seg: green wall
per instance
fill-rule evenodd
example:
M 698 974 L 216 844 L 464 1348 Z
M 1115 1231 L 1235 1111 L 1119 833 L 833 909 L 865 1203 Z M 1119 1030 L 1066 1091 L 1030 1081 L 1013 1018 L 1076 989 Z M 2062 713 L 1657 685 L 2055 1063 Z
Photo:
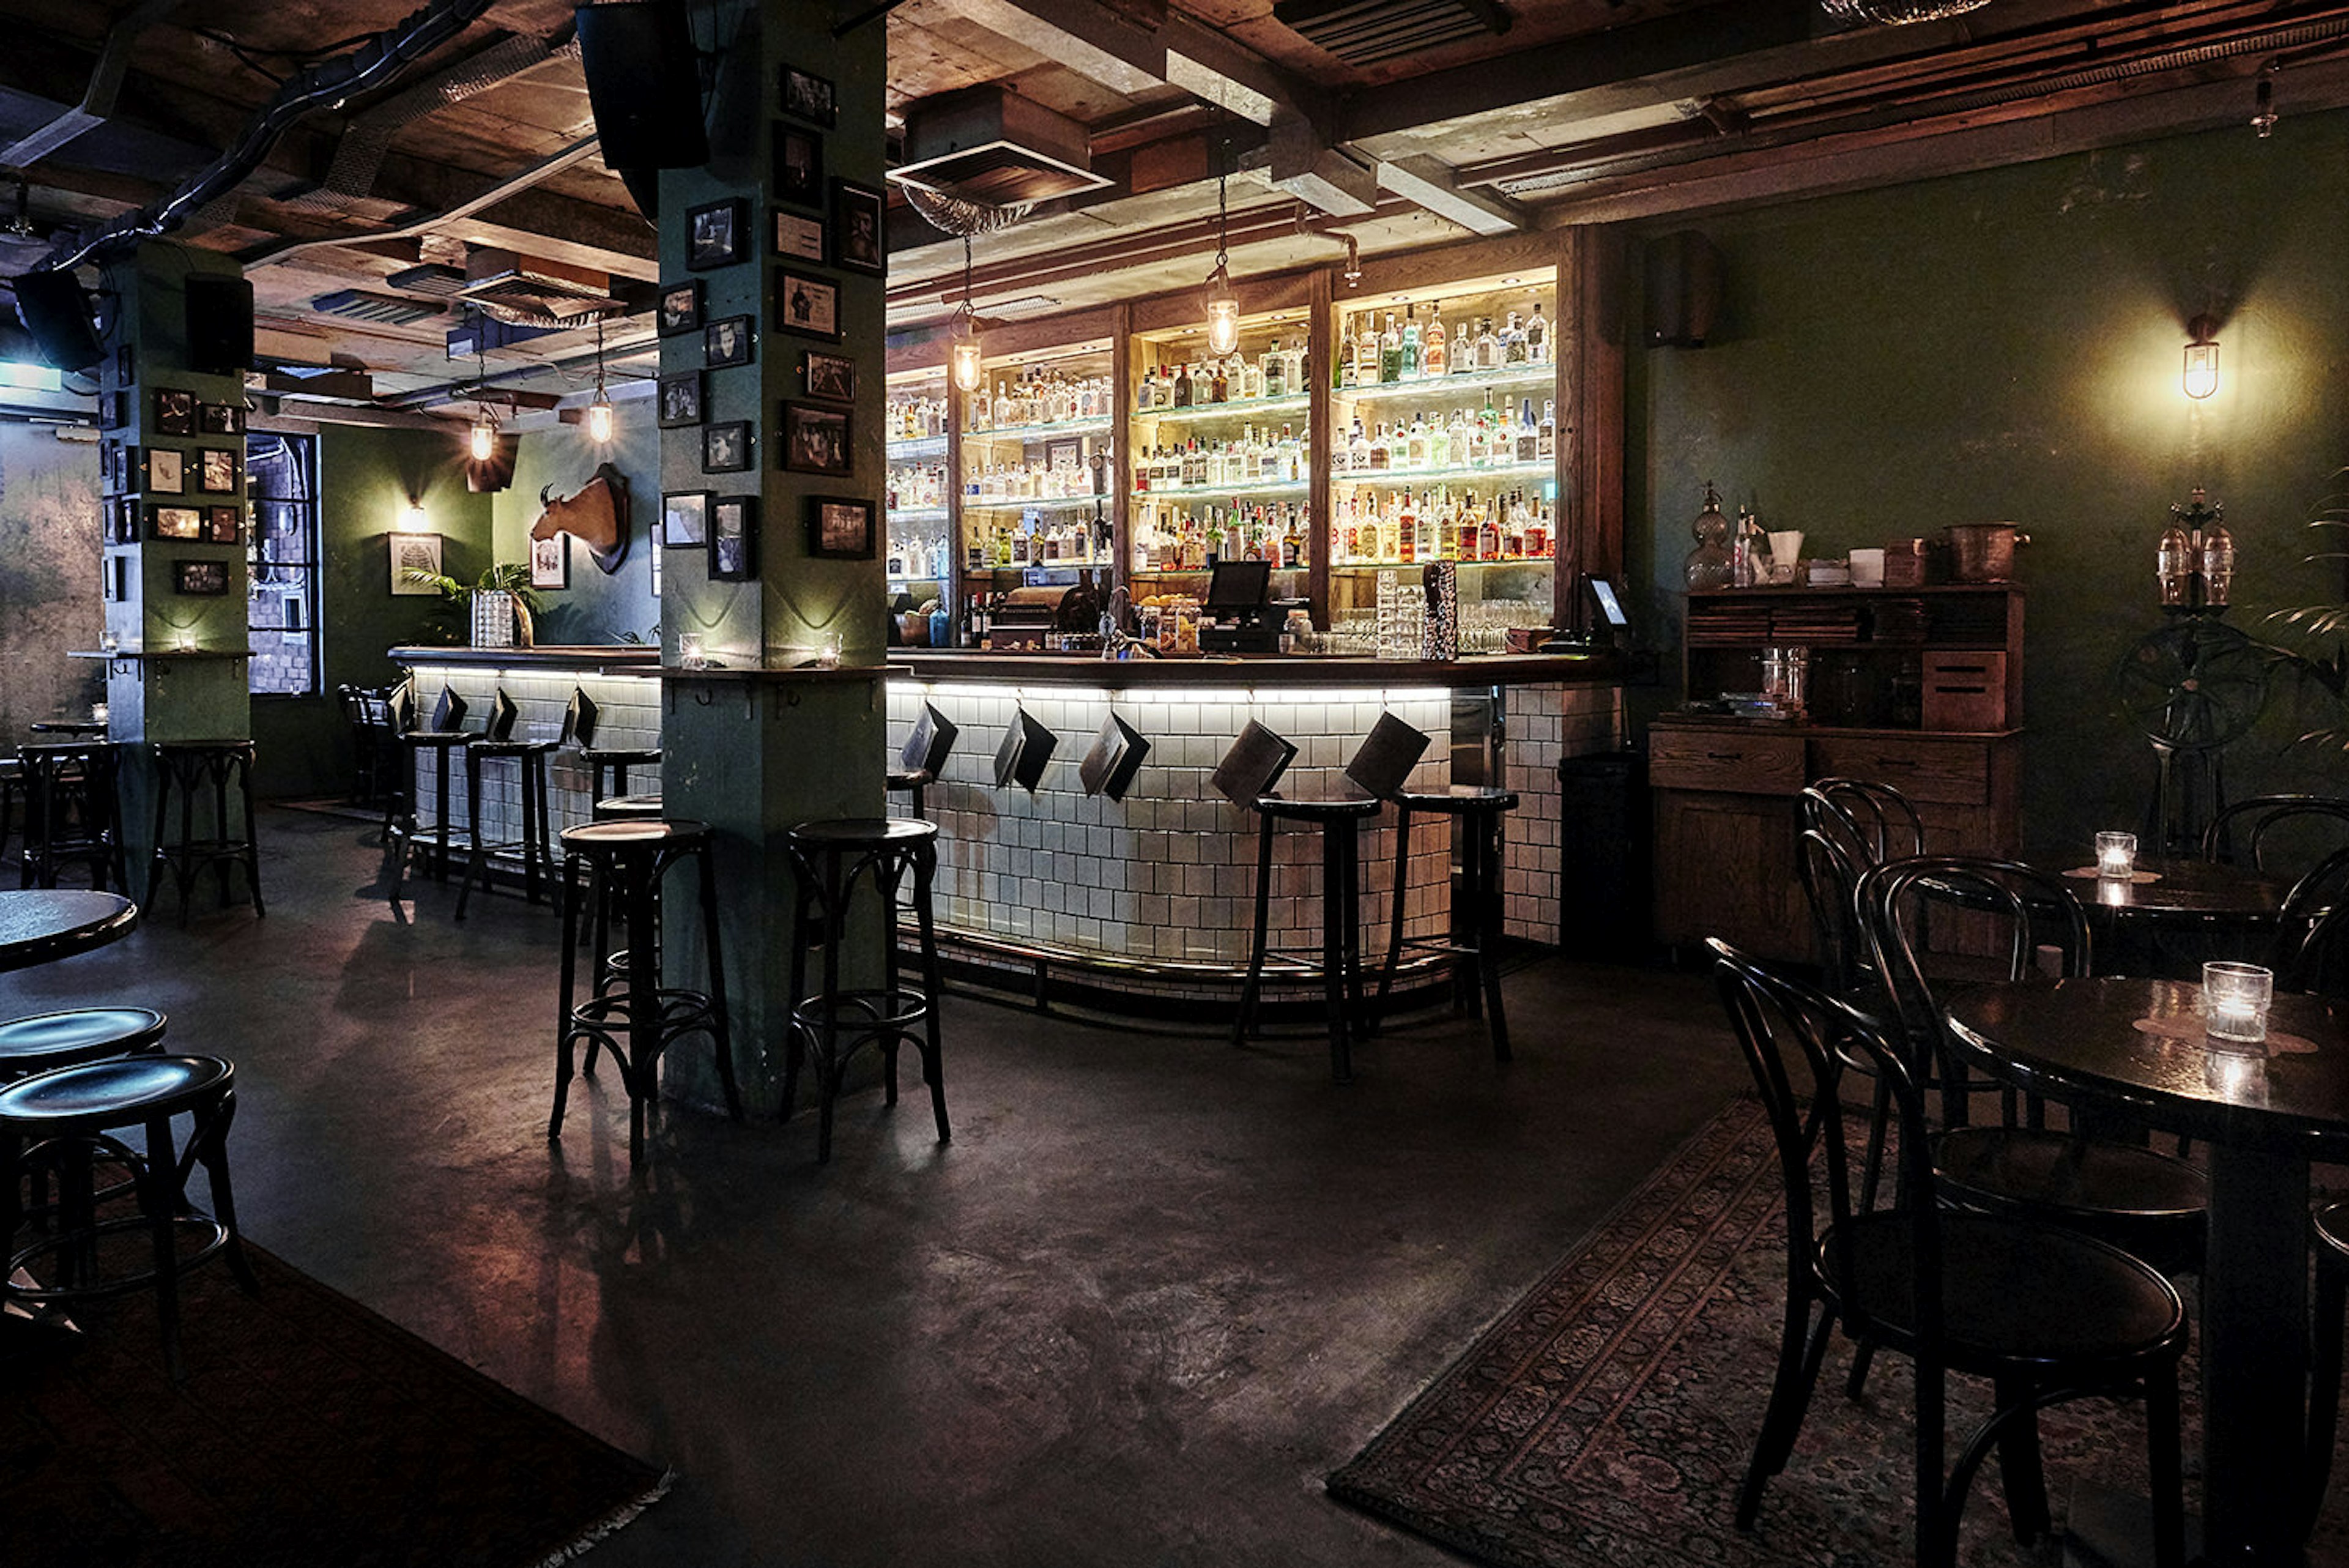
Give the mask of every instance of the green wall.
M 2240 545 L 2233 622 L 2259 636 L 2266 611 L 2342 595 L 2341 563 L 2303 564 L 2323 539 L 2305 525 L 2338 500 L 2349 431 L 2349 113 L 2288 118 L 2267 141 L 2237 129 L 1760 211 L 1700 223 L 1727 264 L 1721 327 L 1704 348 L 1632 348 L 1628 402 L 1627 551 L 1658 647 L 1677 648 L 1682 561 L 1707 479 L 1759 511 L 1764 527 L 1804 529 L 1806 554 L 1830 554 L 1971 521 L 2013 520 L 2032 535 L 2020 573 L 2029 587 L 2024 779 L 2026 853 L 2058 858 L 2081 852 L 2097 827 L 2137 825 L 2151 787 L 2151 752 L 2116 712 L 2111 673 L 2127 647 L 2163 621 L 2153 597 L 2153 550 L 2170 507 L 2199 483 L 2222 503 Z M 2230 795 L 2282 788 L 2344 788 L 2341 757 L 2289 744 L 2327 711 L 2280 680 L 2265 722 L 2228 755 Z M 2220 320 L 2220 389 L 2200 404 L 2179 390 L 2186 320 L 2206 309 Z M 1677 662 L 1668 658 L 1667 691 L 1647 694 L 1649 712 L 1677 701 Z
M 605 461 L 613 463 L 630 483 L 629 547 L 616 572 L 607 576 L 596 566 L 583 543 L 570 539 L 570 588 L 542 591 L 545 608 L 536 626 L 537 641 L 547 644 L 599 644 L 636 639 L 658 641 L 659 605 L 652 594 L 650 531 L 659 514 L 659 436 L 650 399 L 636 399 L 618 404 L 614 441 L 600 452 L 579 426 L 564 425 L 520 436 L 514 483 L 493 500 L 493 535 L 500 561 L 528 561 L 529 534 L 542 512 L 542 487 L 561 497 L 579 491 Z

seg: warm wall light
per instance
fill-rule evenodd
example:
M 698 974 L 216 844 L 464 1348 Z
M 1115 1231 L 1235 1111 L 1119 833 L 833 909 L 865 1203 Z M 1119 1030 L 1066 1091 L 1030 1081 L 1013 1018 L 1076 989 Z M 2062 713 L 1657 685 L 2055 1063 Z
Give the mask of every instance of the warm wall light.
M 2218 385 L 2218 343 L 2215 337 L 2217 323 L 2206 314 L 2193 318 L 2187 327 L 2192 337 L 2184 349 L 2183 389 L 2189 398 L 2199 400 L 2210 397 Z
M 406 534 L 422 534 L 429 531 L 428 516 L 419 501 L 409 500 L 399 513 L 397 524 L 397 531 Z

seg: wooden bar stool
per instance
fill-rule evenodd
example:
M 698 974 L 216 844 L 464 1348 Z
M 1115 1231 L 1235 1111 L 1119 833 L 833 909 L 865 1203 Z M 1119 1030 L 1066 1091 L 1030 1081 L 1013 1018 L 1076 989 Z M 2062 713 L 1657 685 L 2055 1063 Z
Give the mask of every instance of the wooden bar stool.
M 394 698 L 394 711 L 403 762 L 400 776 L 401 814 L 390 835 L 398 840 L 394 871 L 391 894 L 396 902 L 407 865 L 419 838 L 430 837 L 434 879 L 446 883 L 450 846 L 464 847 L 465 828 L 455 826 L 451 798 L 451 755 L 478 738 L 460 728 L 468 705 L 445 687 L 429 728 L 412 728 L 414 711 L 412 694 L 404 689 Z M 436 818 L 431 824 L 421 823 L 417 808 L 415 775 L 423 753 L 432 755 L 436 792 Z
M 560 1137 L 578 1041 L 588 1043 L 590 1072 L 597 1047 L 608 1049 L 618 1064 L 630 1102 L 630 1163 L 633 1168 L 642 1158 L 647 1106 L 657 1103 L 659 1057 L 676 1040 L 698 1033 L 711 1038 L 729 1112 L 739 1122 L 743 1115 L 731 1057 L 710 830 L 702 823 L 684 821 L 606 821 L 568 829 L 560 836 L 565 851 L 557 1081 L 548 1134 L 551 1141 Z M 633 932 L 654 930 L 663 880 L 669 870 L 687 859 L 696 864 L 700 885 L 699 909 L 709 956 L 708 991 L 661 986 L 656 945 L 636 940 L 626 955 L 624 983 L 574 1004 L 583 871 L 598 886 L 606 887 Z
M 63 741 L 24 744 L 16 753 L 25 812 L 22 827 L 21 887 L 57 888 L 58 873 L 70 865 L 85 867 L 93 888 L 129 891 L 120 812 L 119 746 L 109 742 Z
M 581 686 L 575 688 L 566 712 L 560 739 L 576 742 L 579 758 L 591 769 L 591 800 L 629 794 L 629 770 L 634 767 L 658 767 L 663 756 L 659 748 L 598 747 L 594 743 L 600 719 L 600 709 Z
M 912 1044 L 920 1054 L 940 1143 L 952 1140 L 944 1092 L 938 1000 L 942 993 L 933 925 L 932 885 L 936 861 L 936 826 L 926 821 L 876 818 L 812 821 L 794 826 L 785 835 L 796 886 L 788 996 L 794 998 L 781 1116 L 787 1119 L 792 1111 L 802 1054 L 812 1058 L 819 1090 L 819 1163 L 829 1160 L 835 1103 L 848 1060 L 865 1044 L 878 1044 L 885 1061 L 886 1104 L 897 1101 L 897 1056 L 901 1044 Z M 840 979 L 840 953 L 858 882 L 868 879 L 881 903 L 879 924 L 884 942 L 884 974 L 878 988 L 843 989 Z M 907 876 L 912 877 L 911 901 L 918 924 L 922 971 L 920 986 L 906 985 L 899 974 L 895 911 Z M 819 945 L 823 951 L 822 990 L 811 994 L 805 991 L 807 952 Z
M 464 919 L 471 890 L 477 877 L 485 891 L 490 888 L 491 857 L 500 851 L 518 851 L 523 864 L 524 897 L 528 903 L 539 902 L 542 870 L 551 884 L 556 872 L 550 841 L 546 758 L 560 744 L 558 740 L 517 740 L 511 733 L 519 711 L 501 688 L 486 733 L 464 746 L 468 794 L 467 831 L 470 852 L 454 916 Z M 520 816 L 518 837 L 499 841 L 488 840 L 482 824 L 482 766 L 487 762 L 512 761 L 516 763 Z
M 153 851 L 146 899 L 152 907 L 163 872 L 170 870 L 179 894 L 181 923 L 185 925 L 191 886 L 206 866 L 215 870 L 223 906 L 231 901 L 231 870 L 240 867 L 244 873 L 249 898 L 256 917 L 264 915 L 252 787 L 256 750 L 249 738 L 155 742 L 152 749 L 157 769 Z M 193 820 L 197 799 L 208 791 L 212 804 L 213 831 L 211 837 L 197 838 Z M 233 785 L 242 801 L 242 831 L 232 832 L 229 797 Z M 171 796 L 179 795 L 178 837 L 172 841 L 166 836 Z
M 1398 790 L 1388 796 L 1398 807 L 1398 833 L 1389 940 L 1372 1012 L 1373 1029 L 1381 1028 L 1401 956 L 1406 949 L 1473 961 L 1453 964 L 1454 1007 L 1477 1016 L 1479 990 L 1495 1060 L 1511 1060 L 1498 961 L 1504 929 L 1502 868 L 1505 817 L 1519 804 L 1516 792 L 1482 786 L 1454 785 L 1443 792 Z M 1403 934 L 1411 827 L 1414 813 L 1442 815 L 1463 825 L 1461 880 L 1453 896 L 1449 933 L 1445 939 L 1406 939 Z

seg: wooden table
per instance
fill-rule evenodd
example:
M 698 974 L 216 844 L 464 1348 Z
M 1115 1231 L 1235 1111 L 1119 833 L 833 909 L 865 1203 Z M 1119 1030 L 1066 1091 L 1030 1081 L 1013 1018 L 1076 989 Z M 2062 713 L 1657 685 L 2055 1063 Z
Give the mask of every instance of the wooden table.
M 2264 962 L 2290 880 L 2251 868 L 2197 859 L 2139 858 L 2137 867 L 2155 879 L 2145 881 L 2066 876 L 2066 882 L 2079 897 L 2096 932 L 2098 972 L 2165 973 L 2179 979 L 2199 976 L 2200 961 L 2217 957 Z
M 1954 1033 L 1993 1075 L 2081 1107 L 2129 1112 L 2144 1126 L 2192 1137 L 2208 1147 L 2210 1199 L 2209 1240 L 2200 1291 L 2206 1557 L 2213 1564 L 2297 1564 L 2306 1376 L 2309 1165 L 2325 1136 L 2349 1141 L 2349 1009 L 2312 996 L 2276 996 L 2267 1055 L 2211 1054 L 2201 1036 L 2199 985 L 2159 980 L 2095 979 L 1990 984 L 1956 992 L 1947 1006 Z

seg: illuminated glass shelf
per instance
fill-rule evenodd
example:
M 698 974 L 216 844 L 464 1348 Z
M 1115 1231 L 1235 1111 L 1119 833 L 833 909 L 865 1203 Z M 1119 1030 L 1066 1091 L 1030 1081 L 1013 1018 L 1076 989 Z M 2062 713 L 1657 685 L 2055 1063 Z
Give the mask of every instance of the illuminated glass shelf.
M 1333 563 L 1331 569 L 1335 571 L 1361 570 L 1393 570 L 1416 569 L 1433 563 L 1428 561 L 1371 560 L 1348 559 Z M 1470 560 L 1454 558 L 1442 563 L 1464 567 L 1504 566 L 1546 566 L 1554 565 L 1554 556 L 1507 557 L 1495 560 Z
M 916 524 L 945 522 L 948 516 L 948 509 L 943 506 L 916 508 L 889 508 L 886 513 L 888 521 L 893 524 Z
M 1132 492 L 1133 498 L 1138 500 L 1208 498 L 1303 493 L 1310 488 L 1309 480 L 1291 481 L 1263 481 L 1237 483 L 1157 487 Z
M 1214 567 L 1202 566 L 1198 567 L 1163 567 L 1133 568 L 1128 573 L 1129 576 L 1138 578 L 1143 577 L 1203 576 L 1210 575 Z M 1301 561 L 1295 566 L 1273 566 L 1275 574 L 1301 573 L 1309 570 L 1308 563 Z
M 1402 381 L 1338 389 L 1335 394 L 1338 399 L 1368 401 L 1441 396 L 1448 397 L 1459 392 L 1526 389 L 1555 384 L 1557 370 L 1555 362 L 1483 371 L 1466 372 Z
M 1402 468 L 1371 471 L 1332 472 L 1332 484 L 1413 486 L 1428 481 L 1534 479 L 1554 476 L 1555 465 L 1553 459 L 1544 458 L 1529 462 L 1486 465 L 1482 467 Z
M 947 452 L 947 438 L 944 435 L 910 438 L 891 438 L 885 443 L 886 456 L 890 462 L 943 457 Z
M 1110 498 L 1106 495 L 1085 494 L 1074 496 L 1013 498 L 991 498 L 966 497 L 963 503 L 964 511 L 1014 511 L 1061 509 L 1092 506 L 1097 503 L 1106 504 Z
M 1154 421 L 1181 423 L 1212 419 L 1304 412 L 1310 408 L 1310 396 L 1307 392 L 1268 398 L 1136 410 L 1133 417 L 1137 421 Z
M 965 441 L 1022 442 L 1040 441 L 1058 436 L 1109 432 L 1114 421 L 1109 415 L 1046 423 L 1011 425 L 988 430 L 975 430 L 965 432 Z

